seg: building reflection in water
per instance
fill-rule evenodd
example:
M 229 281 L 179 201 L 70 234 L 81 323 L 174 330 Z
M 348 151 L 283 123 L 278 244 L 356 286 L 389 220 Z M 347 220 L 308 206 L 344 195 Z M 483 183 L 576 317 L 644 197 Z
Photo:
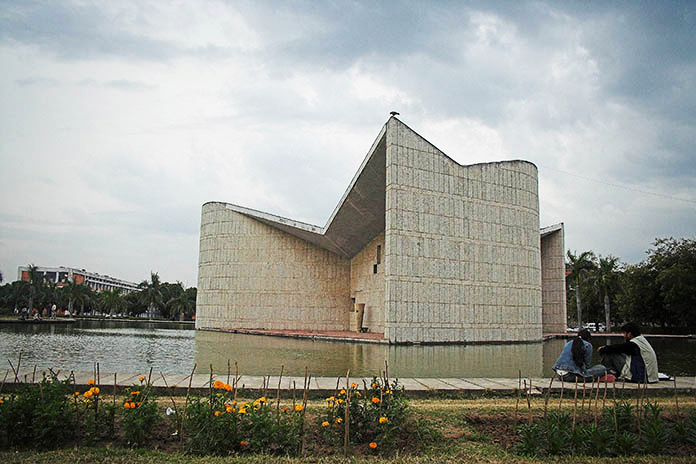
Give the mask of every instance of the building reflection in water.
M 303 375 L 306 365 L 314 376 L 342 376 L 349 368 L 352 375 L 369 377 L 380 373 L 384 368 L 384 360 L 389 362 L 390 377 L 516 377 L 521 369 L 523 376 L 541 377 L 552 364 L 563 345 L 540 343 L 464 345 L 391 345 L 318 341 L 278 337 L 196 331 L 195 340 L 195 359 L 200 371 L 208 370 L 211 363 L 215 372 L 226 372 L 228 359 L 233 364 L 237 361 L 240 374 L 259 375 L 277 374 L 283 365 L 286 375 Z

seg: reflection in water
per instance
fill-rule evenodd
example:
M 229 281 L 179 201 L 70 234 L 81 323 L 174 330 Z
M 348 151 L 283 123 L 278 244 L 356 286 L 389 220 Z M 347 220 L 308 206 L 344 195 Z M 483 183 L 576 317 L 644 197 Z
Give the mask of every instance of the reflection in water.
M 279 372 L 282 364 L 287 375 L 303 375 L 306 365 L 315 376 L 344 376 L 349 368 L 352 375 L 361 376 L 378 375 L 384 368 L 384 360 L 388 361 L 391 376 L 406 377 L 517 377 L 519 368 L 526 376 L 540 376 L 543 370 L 542 355 L 543 343 L 492 345 L 429 345 L 395 346 L 376 344 L 358 344 L 334 342 L 198 331 L 195 337 L 195 360 L 200 367 L 212 364 L 215 371 L 226 371 L 228 360 L 238 362 L 240 372 L 249 375 L 261 375 Z
M 384 361 L 388 360 L 390 375 L 402 377 L 501 377 L 516 378 L 520 369 L 523 376 L 552 376 L 551 367 L 567 341 L 560 339 L 540 343 L 496 345 L 429 345 L 397 346 L 320 341 L 227 333 L 194 331 L 191 325 L 151 323 L 147 322 L 81 321 L 75 324 L 0 324 L 0 359 L 11 359 L 15 365 L 21 351 L 23 368 L 30 369 L 35 365 L 40 369 L 54 368 L 62 370 L 91 371 L 98 361 L 102 372 L 145 373 L 152 367 L 155 373 L 189 373 L 196 362 L 199 372 L 207 372 L 211 363 L 216 372 L 226 372 L 228 360 L 238 362 L 240 373 L 248 375 L 277 374 L 283 364 L 286 375 L 302 376 L 306 365 L 314 376 L 343 376 L 349 368 L 354 376 L 378 375 L 384 368 Z M 696 339 L 649 338 L 657 353 L 660 371 L 679 376 L 696 375 Z M 607 340 L 596 336 L 593 340 L 595 351 L 593 363 L 600 362 L 595 350 Z M 612 343 L 623 341 L 619 337 L 610 339 Z

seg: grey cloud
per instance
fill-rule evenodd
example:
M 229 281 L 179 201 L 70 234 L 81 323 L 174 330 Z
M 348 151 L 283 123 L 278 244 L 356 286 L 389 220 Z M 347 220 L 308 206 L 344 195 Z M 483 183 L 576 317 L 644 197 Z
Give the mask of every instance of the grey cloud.
M 15 80 L 16 84 L 22 87 L 33 86 L 53 86 L 62 84 L 59 80 L 53 78 L 37 76 L 34 76 Z

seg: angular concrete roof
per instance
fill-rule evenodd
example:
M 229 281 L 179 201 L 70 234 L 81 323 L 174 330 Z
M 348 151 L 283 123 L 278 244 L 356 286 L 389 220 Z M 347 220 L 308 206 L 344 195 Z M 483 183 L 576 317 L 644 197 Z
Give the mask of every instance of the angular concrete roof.
M 385 229 L 386 175 L 386 138 L 387 130 L 392 119 L 410 130 L 412 130 L 395 117 L 391 117 L 383 127 L 325 226 L 321 227 L 232 204 L 226 203 L 226 207 L 247 216 L 347 258 L 352 258 Z M 549 233 L 556 230 L 561 224 L 542 229 L 542 233 Z
M 341 199 L 324 227 L 317 226 L 227 203 L 226 207 L 342 256 L 350 259 L 385 229 L 386 167 L 386 135 L 387 123 L 383 127 Z

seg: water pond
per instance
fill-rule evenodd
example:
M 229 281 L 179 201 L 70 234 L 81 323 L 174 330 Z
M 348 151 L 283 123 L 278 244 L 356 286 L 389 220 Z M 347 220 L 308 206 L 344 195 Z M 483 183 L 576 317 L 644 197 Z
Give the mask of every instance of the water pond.
M 152 367 L 155 373 L 189 373 L 196 362 L 199 372 L 208 372 L 212 363 L 215 372 L 226 372 L 228 360 L 238 362 L 240 373 L 251 375 L 277 374 L 283 364 L 286 375 L 303 375 L 305 366 L 316 376 L 343 376 L 349 368 L 354 376 L 369 376 L 380 373 L 387 359 L 391 375 L 401 377 L 501 377 L 516 378 L 520 369 L 525 376 L 551 376 L 551 367 L 566 341 L 558 339 L 537 343 L 473 345 L 431 345 L 397 346 L 306 340 L 264 336 L 195 331 L 191 325 L 175 323 L 99 321 L 79 321 L 74 324 L 0 324 L 0 357 L 11 360 L 15 365 L 21 351 L 23 367 L 29 368 L 91 371 L 94 364 L 99 361 L 101 372 L 121 372 L 144 373 Z M 658 355 L 660 371 L 679 376 L 696 375 L 696 339 L 674 338 L 649 338 Z M 593 341 L 595 346 L 606 342 L 596 336 Z

